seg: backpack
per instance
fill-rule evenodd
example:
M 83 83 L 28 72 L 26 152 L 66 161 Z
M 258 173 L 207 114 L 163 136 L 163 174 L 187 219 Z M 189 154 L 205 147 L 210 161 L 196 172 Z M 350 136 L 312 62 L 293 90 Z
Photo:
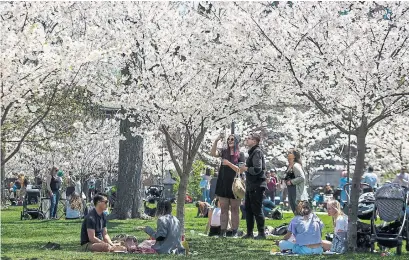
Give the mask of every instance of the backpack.
M 288 223 L 283 223 L 283 224 L 275 228 L 273 232 L 273 235 L 280 236 L 282 236 L 286 234 L 288 229 Z
M 283 213 L 278 209 L 273 209 L 272 218 L 272 219 L 276 220 L 280 220 L 283 219 Z

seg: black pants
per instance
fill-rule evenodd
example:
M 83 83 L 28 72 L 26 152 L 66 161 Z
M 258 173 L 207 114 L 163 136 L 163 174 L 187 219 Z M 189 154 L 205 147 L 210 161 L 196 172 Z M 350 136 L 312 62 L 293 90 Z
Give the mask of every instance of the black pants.
M 261 187 L 258 187 L 254 190 L 246 191 L 245 198 L 246 218 L 247 230 L 247 234 L 253 235 L 254 224 L 254 220 L 256 221 L 259 234 L 264 235 L 264 227 L 265 221 L 263 212 L 262 207 L 263 195 L 265 188 Z
M 288 195 L 288 201 L 292 211 L 293 211 L 294 214 L 296 214 L 297 207 L 296 194 L 296 185 L 289 185 L 288 187 L 287 185 Z

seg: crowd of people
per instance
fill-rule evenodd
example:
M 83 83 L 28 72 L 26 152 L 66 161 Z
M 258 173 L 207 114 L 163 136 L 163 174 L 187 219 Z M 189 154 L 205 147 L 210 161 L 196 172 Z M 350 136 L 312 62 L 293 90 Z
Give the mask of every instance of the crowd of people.
M 211 155 L 221 159 L 221 163 L 218 173 L 212 178 L 208 168 L 200 183 L 202 191 L 202 200 L 196 203 L 198 210 L 197 217 L 208 217 L 206 233 L 210 236 L 228 237 L 259 240 L 266 239 L 265 217 L 269 215 L 275 205 L 282 202 L 287 203 L 294 215 L 282 240 L 276 242 L 280 250 L 302 255 L 315 254 L 320 254 L 326 251 L 341 253 L 345 252 L 348 228 L 348 217 L 342 210 L 344 202 L 347 200 L 345 191 L 341 191 L 340 200 L 331 199 L 325 204 L 328 215 L 332 217 L 334 237 L 333 241 L 322 240 L 323 222 L 314 212 L 308 198 L 306 187 L 306 179 L 300 152 L 296 149 L 290 149 L 287 154 L 288 163 L 286 171 L 280 175 L 274 170 L 266 170 L 266 164 L 263 152 L 260 147 L 261 137 L 258 133 L 251 133 L 245 139 L 245 144 L 248 149 L 247 159 L 240 149 L 240 136 L 233 134 L 228 136 L 225 148 L 217 149 L 218 142 L 224 139 L 222 135 L 216 138 L 211 149 Z M 80 243 L 83 251 L 99 252 L 130 251 L 134 246 L 125 245 L 121 243 L 113 242 L 108 234 L 106 215 L 109 199 L 107 194 L 96 192 L 95 181 L 90 181 L 88 197 L 92 199 L 93 207 L 86 213 L 81 228 Z M 182 241 L 182 231 L 180 222 L 172 213 L 172 206 L 171 201 L 162 199 L 158 203 L 156 213 L 158 218 L 156 230 L 150 227 L 145 227 L 144 231 L 151 237 L 146 242 L 152 252 L 162 254 L 174 253 L 179 254 L 186 253 Z M 75 183 L 70 175 L 63 179 L 63 172 L 54 166 L 46 179 L 45 185 L 50 201 L 50 219 L 57 219 L 58 203 L 61 196 L 61 186 L 66 183 L 66 196 L 69 200 L 70 207 L 66 211 L 67 216 L 80 217 L 84 207 L 83 199 L 76 190 Z M 365 183 L 367 191 L 374 191 L 380 183 L 371 165 L 361 179 Z M 11 188 L 22 197 L 29 182 L 21 173 Z M 409 174 L 404 166 L 393 182 L 409 188 Z M 239 197 L 233 190 L 234 183 L 237 178 L 245 181 L 245 193 L 243 197 Z M 240 209 L 246 222 L 246 233 L 239 230 L 240 218 Z M 344 170 L 341 175 L 339 187 L 351 182 Z M 323 190 L 326 195 L 334 194 L 333 187 L 328 183 Z M 256 225 L 257 235 L 253 234 Z

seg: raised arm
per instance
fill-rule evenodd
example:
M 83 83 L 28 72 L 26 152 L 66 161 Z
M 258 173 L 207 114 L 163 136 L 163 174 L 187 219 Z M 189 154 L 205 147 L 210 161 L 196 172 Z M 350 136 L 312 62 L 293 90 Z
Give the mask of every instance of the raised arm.
M 211 156 L 218 157 L 220 157 L 220 155 L 218 151 L 217 150 L 217 143 L 221 140 L 221 136 L 222 135 L 218 136 L 214 142 L 210 152 Z

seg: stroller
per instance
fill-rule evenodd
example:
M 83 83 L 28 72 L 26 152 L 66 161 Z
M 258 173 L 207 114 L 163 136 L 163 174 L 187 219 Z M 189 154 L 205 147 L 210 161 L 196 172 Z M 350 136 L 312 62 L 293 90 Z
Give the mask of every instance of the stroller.
M 397 184 L 385 184 L 376 191 L 375 196 L 375 207 L 373 213 L 378 212 L 379 218 L 385 222 L 392 222 L 388 225 L 380 228 L 375 227 L 375 216 L 371 220 L 371 252 L 374 252 L 374 245 L 376 241 L 379 246 L 390 248 L 396 247 L 397 256 L 402 254 L 402 243 L 403 239 L 406 239 L 406 251 L 409 251 L 409 245 L 408 241 L 409 231 L 409 226 L 407 223 L 407 212 L 406 208 L 408 204 L 408 193 L 406 188 L 401 187 Z
M 157 202 L 161 199 L 163 199 L 163 194 L 164 186 L 158 185 L 153 185 L 149 187 L 148 187 L 145 192 L 146 197 L 144 200 L 144 213 L 150 217 L 154 217 L 156 214 L 157 206 Z
M 37 197 L 35 201 L 33 198 L 33 196 L 30 196 L 29 192 L 26 192 L 23 202 L 23 210 L 21 213 L 21 220 L 40 219 L 45 219 L 45 215 L 43 211 L 41 210 L 41 206 L 36 208 L 28 208 L 27 206 L 31 204 L 33 204 L 33 202 L 38 202 L 35 204 L 38 204 L 39 197 Z M 40 194 L 38 191 L 38 195 Z

